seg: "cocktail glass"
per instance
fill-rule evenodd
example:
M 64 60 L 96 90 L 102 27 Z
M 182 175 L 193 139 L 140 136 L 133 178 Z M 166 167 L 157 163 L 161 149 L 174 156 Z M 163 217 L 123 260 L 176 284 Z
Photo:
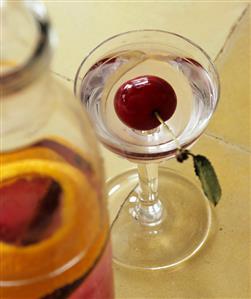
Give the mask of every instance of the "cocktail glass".
M 183 148 L 191 147 L 203 132 L 214 112 L 219 98 L 219 81 L 217 72 L 209 56 L 198 46 L 188 39 L 177 34 L 158 30 L 137 30 L 120 34 L 107 39 L 90 52 L 79 67 L 75 80 L 75 95 L 81 99 L 91 118 L 98 137 L 104 146 L 116 154 L 137 164 L 137 168 L 125 172 L 107 181 L 108 200 L 112 211 L 116 211 L 112 225 L 113 258 L 116 263 L 127 267 L 143 269 L 159 269 L 173 267 L 192 257 L 204 244 L 209 235 L 211 224 L 211 210 L 210 205 L 200 188 L 189 179 L 178 173 L 165 167 L 160 167 L 160 162 L 176 157 L 178 144 Z M 134 78 L 146 75 L 158 76 L 168 82 L 173 88 L 177 97 L 177 105 L 175 113 L 166 123 L 173 133 L 170 135 L 163 124 L 151 130 L 136 130 L 129 127 L 118 118 L 114 106 L 114 97 L 119 87 L 125 82 Z M 172 135 L 177 136 L 175 141 Z

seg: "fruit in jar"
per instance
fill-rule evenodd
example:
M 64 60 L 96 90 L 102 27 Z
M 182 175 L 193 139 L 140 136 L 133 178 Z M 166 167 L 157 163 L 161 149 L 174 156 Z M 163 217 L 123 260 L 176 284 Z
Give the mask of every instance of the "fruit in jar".
M 87 177 L 79 170 L 61 160 L 31 159 L 19 159 L 2 165 L 0 192 L 0 205 L 3 211 L 0 223 L 1 232 L 0 249 L 1 276 L 5 280 L 26 279 L 43 276 L 61 267 L 67 262 L 78 255 L 89 242 L 89 238 L 94 238 L 99 216 L 97 194 Z M 26 298 L 33 298 L 31 294 L 36 294 L 40 297 L 75 280 L 83 275 L 83 269 L 90 267 L 92 259 L 91 255 L 96 253 L 91 251 L 76 268 L 71 268 L 62 275 L 55 276 L 52 281 L 46 280 L 22 289 Z M 48 219 L 46 212 L 41 214 L 44 209 L 44 201 L 51 202 L 52 198 L 57 199 L 54 211 Z M 2 290 L 5 298 L 13 298 L 13 290 L 9 288 Z M 57 189 L 53 196 L 49 196 L 51 187 L 56 184 Z M 91 221 L 85 221 L 91 213 Z M 4 234 L 7 228 L 10 234 Z M 34 240 L 33 235 L 39 238 Z M 32 233 L 36 228 L 36 234 Z M 12 159 L 7 157 L 6 161 Z

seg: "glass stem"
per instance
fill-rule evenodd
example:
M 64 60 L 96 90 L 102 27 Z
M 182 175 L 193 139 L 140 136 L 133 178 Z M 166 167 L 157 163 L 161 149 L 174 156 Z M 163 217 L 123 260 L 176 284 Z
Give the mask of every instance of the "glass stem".
M 161 202 L 158 197 L 158 164 L 156 163 L 145 164 L 141 163 L 143 164 L 138 164 L 139 187 L 138 188 L 138 202 L 136 207 L 134 210 L 134 216 L 141 224 L 151 226 L 159 224 L 163 218 L 163 208 Z

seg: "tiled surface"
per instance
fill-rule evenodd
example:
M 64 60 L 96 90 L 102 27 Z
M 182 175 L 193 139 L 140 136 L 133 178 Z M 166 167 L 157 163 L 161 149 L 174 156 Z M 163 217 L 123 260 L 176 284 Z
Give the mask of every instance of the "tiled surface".
M 208 128 L 208 132 L 216 135 L 232 143 L 240 145 L 243 148 L 251 151 L 250 145 L 251 137 L 251 125 L 250 121 L 251 115 L 250 87 L 249 87 L 251 80 L 251 14 L 249 9 L 236 29 L 236 31 L 227 45 L 222 57 L 216 62 L 220 73 L 221 85 L 221 99 L 213 120 Z
M 59 44 L 56 55 L 53 61 L 52 70 L 73 80 L 77 69 L 86 54 L 102 41 L 115 34 L 134 29 L 161 29 L 178 33 L 188 37 L 203 47 L 213 59 L 216 56 L 232 26 L 247 4 L 245 3 L 201 3 L 197 2 L 182 3 L 170 1 L 146 1 L 142 2 L 134 1 L 101 1 L 97 2 L 91 1 L 45 1 L 57 32 L 59 36 Z
M 249 228 L 251 224 L 249 211 L 250 211 L 249 191 L 250 178 L 247 174 L 247 168 L 250 161 L 250 155 L 234 147 L 228 146 L 221 142 L 205 136 L 193 147 L 193 153 L 202 153 L 208 156 L 217 169 L 218 176 L 221 182 L 223 192 L 223 196 L 220 205 L 215 209 L 214 230 L 211 239 L 198 255 L 191 259 L 190 262 L 173 272 L 167 271 L 143 272 L 135 271 L 131 271 L 115 266 L 115 278 L 117 294 L 117 298 L 157 299 L 172 298 L 191 298 L 195 299 L 208 298 L 215 298 L 219 299 L 228 298 L 250 298 L 250 290 L 248 290 L 250 279 L 250 258 L 249 249 L 251 245 Z M 192 162 L 188 161 L 178 165 L 176 161 L 167 161 L 165 166 L 181 171 L 188 176 L 194 176 Z
M 218 109 L 206 133 L 193 148 L 193 152 L 204 154 L 209 157 L 216 169 L 223 189 L 223 197 L 218 207 L 214 209 L 215 213 L 213 232 L 209 241 L 199 254 L 181 268 L 171 271 L 148 272 L 144 271 L 129 271 L 118 266 L 114 266 L 117 299 L 148 299 L 166 299 L 171 298 L 188 299 L 214 298 L 218 299 L 229 298 L 238 299 L 251 298 L 250 282 L 251 278 L 251 214 L 251 195 L 250 184 L 251 180 L 250 127 L 250 90 L 248 84 L 250 80 L 250 32 L 248 18 L 250 23 L 250 15 L 246 13 L 232 34 L 217 62 L 220 74 L 222 86 L 222 95 Z M 63 77 L 72 79 L 78 65 L 86 53 L 100 41 L 112 34 L 134 28 L 156 27 L 184 34 L 201 44 L 214 59 L 223 46 L 227 36 L 248 3 L 157 3 L 118 2 L 114 3 L 101 3 L 67 2 L 60 5 L 55 1 L 47 3 L 52 17 L 60 37 L 61 43 L 53 63 L 52 69 Z M 119 158 L 102 148 L 107 178 L 133 166 L 128 161 Z M 188 176 L 193 176 L 191 161 L 179 165 L 174 161 L 167 161 L 164 165 L 181 171 Z M 64 82 L 72 89 L 72 81 Z

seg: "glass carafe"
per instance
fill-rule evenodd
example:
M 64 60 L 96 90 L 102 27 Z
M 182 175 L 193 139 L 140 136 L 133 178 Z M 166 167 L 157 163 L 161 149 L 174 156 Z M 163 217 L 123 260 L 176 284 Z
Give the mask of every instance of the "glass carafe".
M 1 99 L 1 156 L 0 214 L 0 299 L 70 298 L 113 299 L 113 286 L 107 210 L 103 194 L 103 169 L 92 128 L 80 104 L 64 86 L 48 71 L 54 37 L 51 31 L 45 8 L 39 1 L 1 1 L 1 70 L 0 77 Z

